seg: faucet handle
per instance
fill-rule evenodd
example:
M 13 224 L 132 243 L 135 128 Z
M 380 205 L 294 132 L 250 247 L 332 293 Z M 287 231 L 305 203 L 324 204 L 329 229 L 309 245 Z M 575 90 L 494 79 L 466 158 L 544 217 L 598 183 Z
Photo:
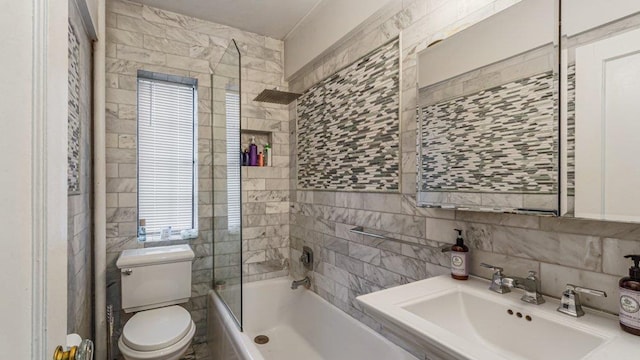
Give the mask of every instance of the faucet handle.
M 510 292 L 509 287 L 504 284 L 503 281 L 504 278 L 502 272 L 505 270 L 501 267 L 499 267 L 485 263 L 481 263 L 480 266 L 488 268 L 494 270 L 492 277 L 491 284 L 489 290 L 502 294 Z
M 494 270 L 496 273 L 500 273 L 504 271 L 505 270 L 501 267 L 496 266 L 485 263 L 481 263 L 480 266 Z
M 536 274 L 537 276 L 537 272 L 532 270 L 529 270 L 528 273 L 527 279 L 528 277 L 528 279 L 533 280 L 537 279 Z
M 603 297 L 607 297 L 607 295 L 605 291 L 588 288 L 574 285 L 572 284 L 567 284 L 566 287 L 565 292 L 573 290 L 577 293 L 583 293 L 591 295 Z
M 607 297 L 606 292 L 599 290 L 577 286 L 572 284 L 567 284 L 565 289 L 562 294 L 561 303 L 557 310 L 558 311 L 568 315 L 576 317 L 582 317 L 585 313 L 582 308 L 579 293 L 583 293 L 591 295 L 598 296 Z

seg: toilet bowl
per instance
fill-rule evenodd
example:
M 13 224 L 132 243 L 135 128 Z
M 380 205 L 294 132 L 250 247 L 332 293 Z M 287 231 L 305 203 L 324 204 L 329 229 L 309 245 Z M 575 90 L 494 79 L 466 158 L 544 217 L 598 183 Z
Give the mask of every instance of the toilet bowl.
M 126 360 L 178 360 L 186 353 L 194 336 L 196 328 L 188 311 L 178 305 L 137 312 L 125 325 L 122 334 L 118 341 L 118 347 Z

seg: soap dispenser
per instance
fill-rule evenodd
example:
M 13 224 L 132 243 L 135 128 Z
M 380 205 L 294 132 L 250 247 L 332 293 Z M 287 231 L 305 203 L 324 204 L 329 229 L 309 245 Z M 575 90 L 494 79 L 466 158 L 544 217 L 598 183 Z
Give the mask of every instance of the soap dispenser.
M 630 258 L 635 263 L 629 270 L 629 276 L 621 278 L 619 282 L 619 287 L 620 297 L 619 302 L 620 308 L 619 315 L 620 327 L 627 332 L 635 335 L 640 336 L 640 269 L 639 265 L 640 261 L 640 255 L 626 255 L 625 258 Z
M 460 280 L 467 280 L 469 272 L 468 269 L 468 260 L 469 248 L 464 244 L 464 240 L 462 236 L 462 230 L 458 229 L 454 229 L 459 233 L 456 239 L 456 244 L 451 247 L 451 275 L 453 279 Z

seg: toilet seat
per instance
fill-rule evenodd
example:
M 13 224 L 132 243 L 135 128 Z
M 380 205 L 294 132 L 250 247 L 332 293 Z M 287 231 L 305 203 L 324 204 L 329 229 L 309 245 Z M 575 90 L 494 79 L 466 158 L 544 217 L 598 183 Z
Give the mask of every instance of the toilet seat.
M 181 307 L 176 305 L 172 306 L 138 312 L 125 324 L 122 334 L 121 340 L 130 349 L 141 352 L 158 350 L 170 347 L 181 340 L 192 330 L 193 324 L 189 312 Z
M 191 328 L 188 334 L 182 339 L 175 344 L 170 346 L 167 348 L 151 351 L 139 351 L 131 349 L 125 344 L 123 342 L 123 337 L 120 335 L 118 342 L 118 347 L 125 360 L 177 360 L 181 359 L 188 349 L 194 336 L 196 328 L 193 322 Z

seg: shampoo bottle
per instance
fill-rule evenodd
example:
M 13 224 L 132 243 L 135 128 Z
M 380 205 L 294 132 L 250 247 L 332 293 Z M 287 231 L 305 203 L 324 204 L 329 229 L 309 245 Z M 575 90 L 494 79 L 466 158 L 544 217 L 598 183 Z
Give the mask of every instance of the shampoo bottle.
M 145 219 L 141 219 L 139 220 L 138 237 L 138 241 L 143 242 L 147 241 L 146 240 L 146 221 Z
M 620 299 L 619 300 L 620 309 L 619 314 L 620 327 L 627 332 L 635 335 L 640 336 L 640 269 L 639 265 L 640 261 L 640 255 L 626 255 L 625 258 L 629 258 L 633 260 L 634 264 L 629 270 L 629 276 L 620 279 L 619 284 Z
M 242 166 L 249 166 L 249 153 L 247 149 L 245 149 L 242 154 Z
M 255 136 L 251 136 L 251 141 L 249 147 L 249 165 L 252 166 L 257 166 L 258 164 L 258 149 L 256 144 L 255 143 Z
M 264 147 L 264 166 L 271 166 L 271 153 L 272 151 L 270 145 L 267 143 Z
M 464 244 L 464 240 L 462 236 L 462 230 L 458 229 L 454 229 L 459 233 L 456 239 L 456 244 L 451 247 L 451 275 L 453 279 L 460 280 L 467 280 L 469 272 L 468 271 L 468 260 L 469 248 Z

